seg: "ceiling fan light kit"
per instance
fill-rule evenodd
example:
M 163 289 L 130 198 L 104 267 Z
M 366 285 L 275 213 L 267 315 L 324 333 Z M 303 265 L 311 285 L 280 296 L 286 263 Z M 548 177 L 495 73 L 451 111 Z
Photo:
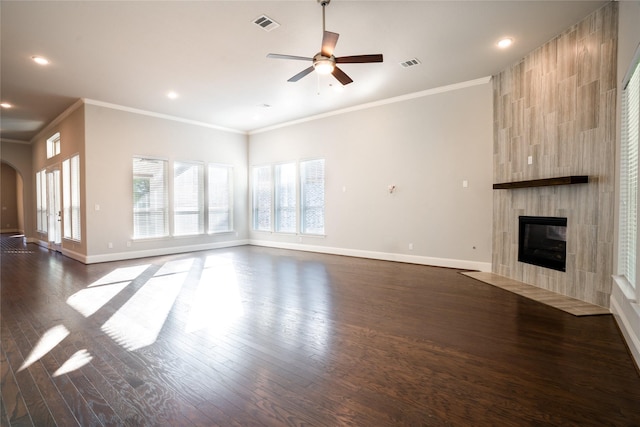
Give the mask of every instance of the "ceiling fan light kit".
M 366 63 L 383 62 L 383 54 L 358 55 L 343 57 L 335 57 L 333 53 L 339 37 L 338 33 L 326 31 L 325 26 L 325 8 L 330 2 L 330 0 L 317 0 L 322 7 L 322 21 L 323 35 L 321 51 L 316 54 L 312 57 L 306 57 L 268 53 L 267 58 L 311 61 L 312 65 L 287 80 L 294 83 L 315 70 L 318 74 L 332 74 L 343 86 L 354 81 L 335 64 L 339 63 Z
M 313 66 L 315 70 L 318 74 L 322 74 L 324 75 L 332 73 L 335 67 L 335 58 L 329 58 L 323 57 L 320 53 L 313 57 Z

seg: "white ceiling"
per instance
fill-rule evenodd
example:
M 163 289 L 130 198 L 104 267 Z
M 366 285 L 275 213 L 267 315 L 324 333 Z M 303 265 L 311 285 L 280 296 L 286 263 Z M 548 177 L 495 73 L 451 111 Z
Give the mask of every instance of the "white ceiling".
M 355 82 L 336 92 L 341 85 L 331 76 L 309 75 L 294 84 L 286 80 L 311 64 L 306 62 L 265 58 L 269 52 L 311 57 L 320 50 L 322 31 L 322 8 L 316 0 L 266 1 L 0 1 L 1 28 L 1 100 L 14 106 L 1 111 L 1 139 L 27 141 L 80 97 L 248 132 L 300 118 L 489 76 L 501 71 L 606 3 L 602 1 L 394 1 L 334 0 L 326 7 L 326 29 L 340 34 L 335 56 L 383 53 L 384 63 L 339 65 Z M 281 25 L 268 33 L 252 22 L 263 13 Z M 494 45 L 503 36 L 514 37 L 515 45 L 504 51 Z M 30 61 L 33 55 L 43 55 L 52 62 L 43 68 Z M 416 57 L 422 64 L 404 69 L 399 64 Z M 175 90 L 180 96 L 172 101 L 165 94 Z

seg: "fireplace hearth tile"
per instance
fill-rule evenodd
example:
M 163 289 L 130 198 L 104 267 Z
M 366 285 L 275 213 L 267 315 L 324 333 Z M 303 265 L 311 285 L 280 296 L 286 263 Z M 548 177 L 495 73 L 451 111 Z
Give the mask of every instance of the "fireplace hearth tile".
M 550 291 L 493 273 L 479 272 L 463 272 L 462 274 L 485 283 L 514 293 L 527 298 L 534 300 L 576 316 L 585 316 L 611 314 L 609 309 Z

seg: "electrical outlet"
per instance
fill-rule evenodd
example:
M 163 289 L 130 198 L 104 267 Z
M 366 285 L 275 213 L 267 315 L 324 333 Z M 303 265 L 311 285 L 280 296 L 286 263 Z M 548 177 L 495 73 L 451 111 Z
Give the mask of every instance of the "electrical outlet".
M 528 165 L 532 165 L 533 163 L 533 158 L 532 156 L 528 156 L 527 161 Z
M 413 243 L 409 243 L 408 248 L 409 246 L 409 250 L 413 250 Z

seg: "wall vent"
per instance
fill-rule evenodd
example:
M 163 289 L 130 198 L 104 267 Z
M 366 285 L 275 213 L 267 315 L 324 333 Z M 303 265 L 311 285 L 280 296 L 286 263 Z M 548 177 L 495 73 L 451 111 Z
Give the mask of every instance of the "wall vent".
M 421 62 L 416 58 L 414 58 L 400 63 L 400 64 L 403 68 L 407 68 L 421 64 Z
M 272 19 L 268 17 L 265 15 L 261 15 L 261 16 L 257 18 L 252 22 L 262 28 L 264 30 L 268 32 L 274 29 L 279 27 L 280 25 Z

